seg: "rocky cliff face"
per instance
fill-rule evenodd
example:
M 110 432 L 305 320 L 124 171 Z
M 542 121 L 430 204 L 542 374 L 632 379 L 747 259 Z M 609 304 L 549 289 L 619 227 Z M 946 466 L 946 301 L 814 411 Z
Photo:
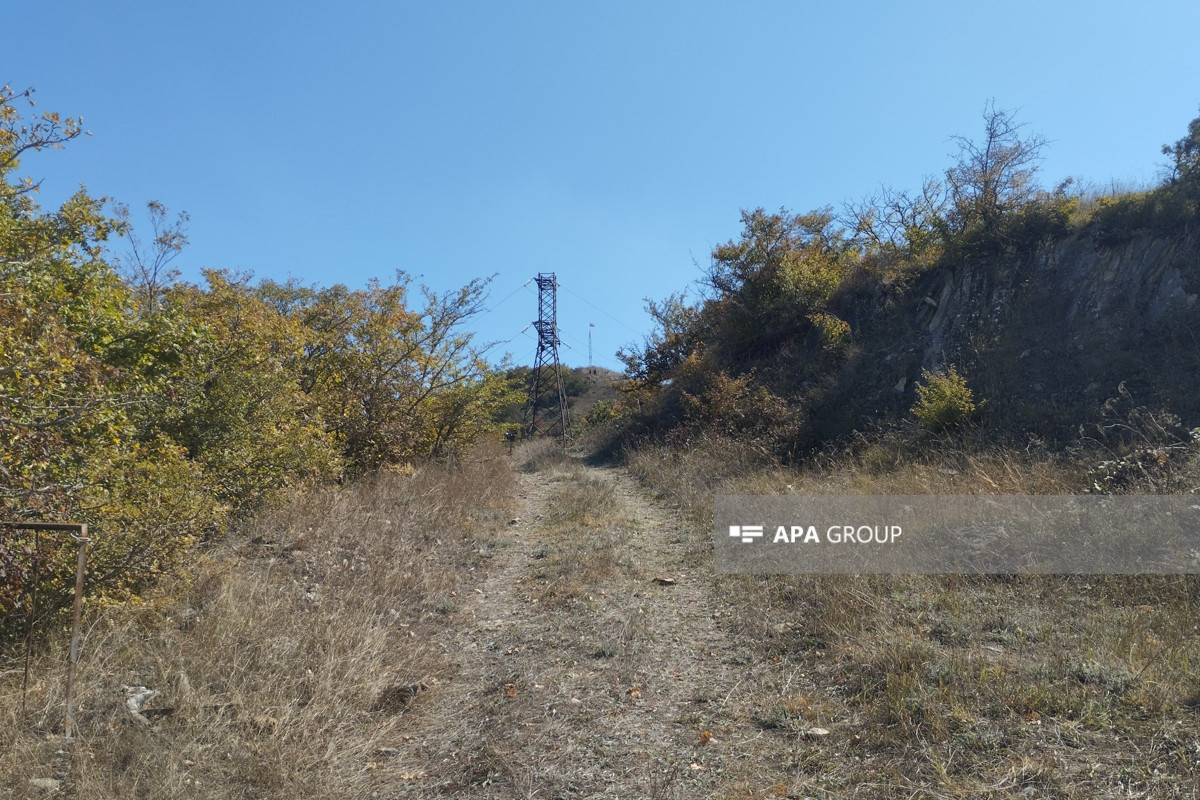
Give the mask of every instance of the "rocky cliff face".
M 1076 237 L 1061 243 L 1049 254 L 1040 258 L 1039 270 L 1068 300 L 1066 311 L 1068 318 L 1086 324 L 1131 320 L 1155 322 L 1174 314 L 1186 314 L 1195 307 L 1200 289 L 1200 245 L 1196 237 L 1181 236 L 1175 239 L 1139 238 L 1121 246 L 1099 247 L 1091 237 Z
M 1116 396 L 1122 382 L 1136 403 L 1173 412 L 1194 426 L 1200 421 L 1200 235 L 1182 230 L 1176 237 L 1141 237 L 1116 245 L 1102 245 L 1092 234 L 1081 234 L 1045 245 L 1036 252 L 1015 253 L 967 262 L 927 273 L 904 298 L 857 305 L 851 313 L 862 351 L 846 368 L 841 385 L 829 393 L 822 409 L 837 427 L 855 426 L 881 417 L 902 414 L 913 402 L 914 386 L 924 370 L 953 365 L 966 375 L 977 396 L 987 403 L 993 418 L 1039 434 L 1061 435 L 1096 417 L 1105 401 Z

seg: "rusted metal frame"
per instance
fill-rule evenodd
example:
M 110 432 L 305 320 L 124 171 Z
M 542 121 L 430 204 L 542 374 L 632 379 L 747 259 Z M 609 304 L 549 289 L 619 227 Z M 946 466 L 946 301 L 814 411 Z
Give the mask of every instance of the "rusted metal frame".
M 86 562 L 87 545 L 90 541 L 87 523 L 0 523 L 5 527 L 17 530 L 65 533 L 78 543 L 78 550 L 76 576 L 73 604 L 73 615 L 70 653 L 66 681 L 66 711 L 65 735 L 68 739 L 73 737 L 75 728 L 73 696 L 74 673 L 79 654 L 79 635 L 82 613 L 83 585 Z

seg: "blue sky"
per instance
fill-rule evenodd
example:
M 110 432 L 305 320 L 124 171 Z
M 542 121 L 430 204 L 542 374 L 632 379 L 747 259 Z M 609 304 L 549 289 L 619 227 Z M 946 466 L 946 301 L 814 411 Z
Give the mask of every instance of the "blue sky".
M 22 173 L 44 179 L 41 203 L 49 208 L 79 185 L 137 207 L 152 199 L 191 214 L 190 246 L 177 262 L 193 280 L 204 267 L 253 271 L 257 277 L 356 287 L 404 268 L 441 291 L 494 272 L 493 311 L 477 321 L 478 336 L 528 364 L 534 351 L 535 292 L 521 286 L 538 272 L 558 272 L 565 362 L 584 364 L 591 322 L 596 364 L 617 368 L 614 351 L 649 330 L 642 299 L 663 297 L 697 280 L 713 246 L 737 235 L 742 208 L 805 210 L 861 198 L 883 185 L 909 189 L 949 166 L 953 134 L 978 135 L 983 104 L 993 98 L 1052 142 L 1042 169 L 1046 184 L 1068 176 L 1102 185 L 1147 183 L 1159 176 L 1161 144 L 1178 139 L 1200 110 L 1200 5 L 1193 2 L 922 2 L 896 3 L 722 2 L 381 2 L 97 2 L 41 0 L 5 10 L 0 82 L 35 88 L 40 108 L 82 117 L 94 136 L 24 160 Z

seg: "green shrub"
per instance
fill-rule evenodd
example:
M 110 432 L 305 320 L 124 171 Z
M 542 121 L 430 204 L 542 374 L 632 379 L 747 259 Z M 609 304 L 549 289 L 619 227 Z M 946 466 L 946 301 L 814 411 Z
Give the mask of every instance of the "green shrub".
M 1063 235 L 1067 231 L 1071 218 L 1078 210 L 1080 202 L 1078 197 L 1066 195 L 1067 182 L 1053 192 L 1040 193 L 1017 210 L 1006 222 L 1004 228 L 1004 238 L 1012 245 L 1021 250 L 1033 250 L 1045 243 Z
M 591 407 L 585 415 L 583 420 L 586 425 L 591 426 L 598 426 L 617 418 L 618 414 L 618 409 L 616 403 L 612 400 L 599 400 Z
M 978 408 L 971 390 L 952 365 L 949 369 L 932 372 L 923 369 L 922 382 L 916 388 L 918 398 L 911 411 L 926 428 L 936 431 L 966 422 L 977 414 Z

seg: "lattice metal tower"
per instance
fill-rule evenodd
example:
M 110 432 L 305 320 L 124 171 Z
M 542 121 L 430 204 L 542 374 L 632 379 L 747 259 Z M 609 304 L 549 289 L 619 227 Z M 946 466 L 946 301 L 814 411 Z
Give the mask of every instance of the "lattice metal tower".
M 555 273 L 539 273 L 536 279 L 538 287 L 538 320 L 533 323 L 538 335 L 538 346 L 531 376 L 529 392 L 522 416 L 522 434 L 527 438 L 540 435 L 561 437 L 565 443 L 570 425 L 565 388 L 562 380 L 558 349 L 559 340 L 556 316 L 556 295 L 557 285 Z

